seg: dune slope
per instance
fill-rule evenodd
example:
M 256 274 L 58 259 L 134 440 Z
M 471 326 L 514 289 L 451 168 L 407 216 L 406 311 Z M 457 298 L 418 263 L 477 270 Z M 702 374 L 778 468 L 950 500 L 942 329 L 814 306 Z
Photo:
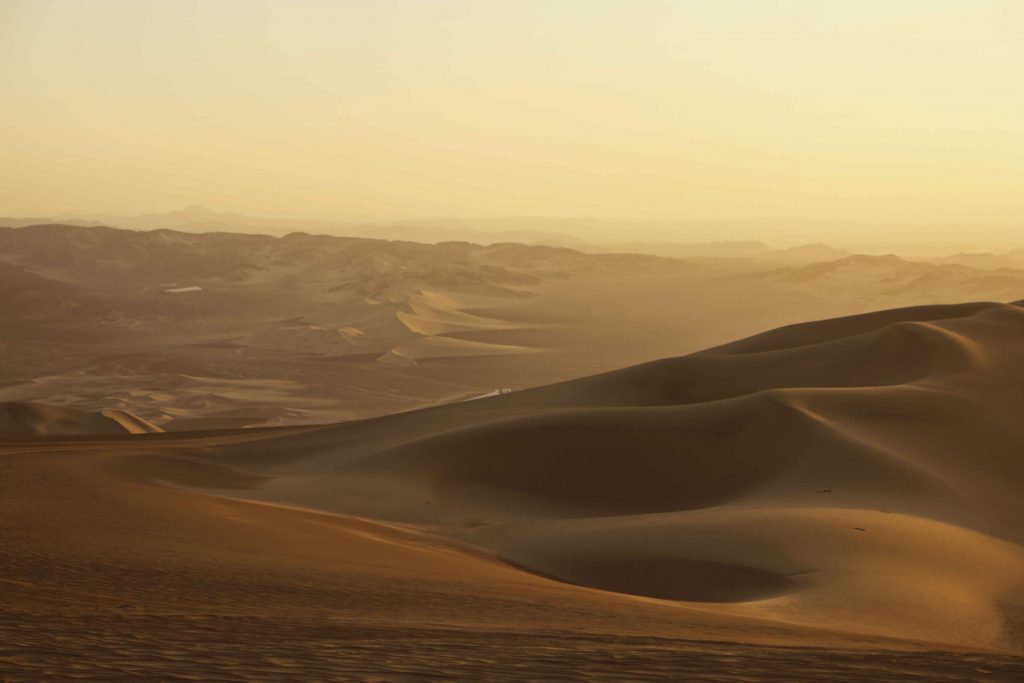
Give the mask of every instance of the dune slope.
M 217 493 L 412 524 L 484 549 L 514 566 L 562 581 L 607 591 L 695 604 L 724 613 L 832 629 L 966 646 L 1019 650 L 1024 629 L 1024 445 L 1022 373 L 1024 369 L 1024 307 L 995 303 L 913 308 L 792 326 L 710 350 L 561 384 L 381 418 L 272 436 L 255 443 L 172 457 L 216 466 L 260 481 L 241 488 L 210 481 Z M 151 461 L 132 476 L 174 481 L 173 469 Z

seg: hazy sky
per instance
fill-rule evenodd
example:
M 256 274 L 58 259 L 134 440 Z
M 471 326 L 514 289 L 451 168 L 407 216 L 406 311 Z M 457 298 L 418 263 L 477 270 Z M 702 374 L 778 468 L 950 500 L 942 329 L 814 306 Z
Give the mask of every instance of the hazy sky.
M 346 1 L 0 0 L 0 215 L 157 212 L 197 203 L 225 210 L 358 220 L 434 216 L 774 216 L 893 221 L 971 221 L 1020 224 L 1024 210 L 1024 0 L 350 0 Z

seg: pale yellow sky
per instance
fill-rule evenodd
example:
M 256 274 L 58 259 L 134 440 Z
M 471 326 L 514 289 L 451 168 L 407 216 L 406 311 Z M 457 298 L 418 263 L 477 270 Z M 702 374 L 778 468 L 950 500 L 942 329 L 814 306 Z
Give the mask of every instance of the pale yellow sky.
M 1024 225 L 1024 0 L 339 0 L 335 1 L 129 0 L 0 0 L 0 215 L 160 212 L 195 203 L 241 212 L 361 220 L 442 216 L 599 216 L 606 217 L 775 216 L 892 222 L 970 222 Z

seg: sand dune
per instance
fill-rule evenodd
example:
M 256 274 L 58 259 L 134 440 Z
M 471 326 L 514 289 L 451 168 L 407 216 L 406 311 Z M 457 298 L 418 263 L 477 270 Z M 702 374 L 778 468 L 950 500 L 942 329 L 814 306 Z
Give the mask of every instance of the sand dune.
M 422 290 L 408 297 L 408 305 L 411 311 L 397 311 L 397 317 L 410 331 L 420 335 L 442 335 L 469 331 L 514 329 L 521 326 L 511 322 L 480 316 L 461 310 L 461 304 L 451 296 L 427 290 Z
M 461 301 L 453 295 L 429 290 L 421 290 L 407 298 L 408 310 L 398 310 L 395 315 L 410 331 L 417 335 L 416 339 L 397 346 L 377 360 L 390 364 L 406 364 L 428 359 L 500 356 L 540 352 L 540 349 L 514 344 L 488 342 L 459 338 L 459 333 L 492 332 L 527 329 L 539 326 L 521 321 L 510 321 L 478 315 L 465 310 L 469 305 L 469 301 Z M 465 298 L 478 304 L 495 303 L 478 295 Z
M 7 550 L 0 560 L 0 579 L 21 588 L 7 610 L 0 661 L 108 676 L 142 676 L 174 669 L 182 653 L 231 642 L 203 659 L 208 676 L 287 677 L 286 664 L 264 659 L 254 644 L 269 638 L 297 658 L 292 672 L 358 671 L 370 676 L 384 671 L 374 629 L 411 644 L 407 672 L 422 672 L 425 642 L 463 677 L 483 677 L 501 657 L 487 630 L 502 623 L 502 643 L 543 636 L 558 657 L 533 659 L 521 673 L 529 679 L 580 675 L 579 653 L 592 646 L 631 664 L 638 679 L 664 677 L 668 661 L 695 676 L 698 663 L 677 653 L 722 646 L 701 671 L 723 682 L 785 673 L 786 680 L 1009 680 L 1020 674 L 1024 617 L 1024 432 L 1021 428 L 1024 310 L 1020 305 L 981 303 L 904 309 L 789 326 L 701 352 L 544 387 L 338 425 L 82 439 L 10 440 L 1 445 Z M 292 632 L 355 639 L 364 645 L 322 661 L 292 641 Z M 66 653 L 94 648 L 87 665 L 57 654 L 23 657 L 54 625 L 59 613 Z M 155 617 L 203 624 L 201 638 L 182 625 L 171 642 L 155 637 Z M 473 633 L 484 661 L 455 655 Z M 851 670 L 839 648 L 868 648 Z M 563 643 L 551 631 L 573 633 L 581 642 Z M 50 545 L 45 563 L 36 552 L 42 537 Z M 778 644 L 809 647 L 785 655 Z M 667 639 L 657 648 L 636 638 Z M 695 646 L 694 638 L 728 644 Z
M 126 234 L 121 230 L 45 227 L 0 233 L 16 266 L 6 267 L 3 401 L 24 402 L 54 396 L 85 411 L 42 406 L 5 407 L 0 429 L 13 491 L 31 490 L 35 476 L 56 494 L 38 519 L 27 512 L 7 535 L 18 539 L 4 579 L 38 586 L 38 538 L 53 538 L 63 524 L 90 540 L 64 567 L 97 566 L 97 546 L 148 577 L 166 560 L 164 549 L 128 558 L 115 542 L 95 541 L 129 517 L 141 520 L 139 535 L 163 549 L 169 530 L 201 550 L 179 550 L 192 578 L 175 588 L 246 606 L 254 589 L 208 588 L 225 580 L 209 561 L 253 570 L 282 591 L 268 613 L 296 615 L 289 599 L 309 580 L 337 599 L 336 574 L 359 575 L 375 607 L 323 617 L 373 621 L 386 630 L 407 593 L 378 586 L 384 566 L 424 602 L 440 601 L 428 618 L 466 634 L 465 606 L 494 600 L 494 585 L 507 586 L 490 619 L 513 619 L 524 632 L 551 623 L 621 639 L 627 635 L 884 647 L 981 648 L 1019 652 L 1024 622 L 1021 431 L 1024 310 L 1015 305 L 971 303 L 898 309 L 786 326 L 722 345 L 727 338 L 805 318 L 804 311 L 855 312 L 874 300 L 927 300 L 947 291 L 1010 292 L 1017 275 L 862 256 L 766 276 L 664 260 L 507 245 L 416 245 L 298 235 L 279 239 L 240 235 Z M 91 614 L 87 590 L 56 582 L 24 609 Z M 321 557 L 314 579 L 271 555 L 268 546 Z M 74 497 L 87 489 L 104 496 L 88 529 Z M 452 562 L 436 570 L 460 578 L 432 583 L 419 572 L 438 553 Z M 263 529 L 244 549 L 218 547 L 249 524 Z M 335 422 L 388 414 L 329 426 L 259 430 L 250 427 Z M 154 425 L 189 435 L 122 435 L 155 429 Z M 119 573 L 102 565 L 95 574 L 116 585 Z M 322 522 L 339 528 L 329 538 L 310 531 Z M 178 297 L 160 293 L 177 286 L 203 288 Z M 307 543 L 335 543 L 338 551 L 312 551 Z M 466 402 L 499 386 L 517 390 Z M 46 311 L 75 310 L 55 323 Z M 364 557 L 382 558 L 372 569 L 359 568 Z M 202 510 L 227 517 L 214 525 Z M 198 505 L 186 522 L 177 512 Z M 553 612 L 538 606 L 564 599 Z
M 126 411 L 110 409 L 95 413 L 35 402 L 0 403 L 0 438 L 17 438 L 33 436 L 66 435 L 96 435 L 153 433 L 162 431 L 155 425 Z
M 737 683 L 753 680 L 820 681 L 1009 681 L 1024 671 L 1021 659 L 994 652 L 937 651 L 934 644 L 884 638 L 730 614 L 711 604 L 645 599 L 569 585 L 516 569 L 488 555 L 410 527 L 210 496 L 144 481 L 158 472 L 170 472 L 184 486 L 259 487 L 263 478 L 240 478 L 196 454 L 281 437 L 300 439 L 309 430 L 294 429 L 199 435 L 0 443 L 0 496 L 4 502 L 0 580 L 5 596 L 0 608 L 0 676 L 6 680 L 169 680 L 185 677 L 219 680 L 527 680 L 714 680 Z M 707 565 L 690 573 L 700 579 L 715 568 Z
M 719 612 L 868 634 L 978 647 L 1018 649 L 1024 617 L 1024 502 L 1018 494 L 1024 481 L 1024 437 L 1019 418 L 1024 406 L 1017 377 L 1024 366 L 1024 309 L 1017 305 L 972 304 L 904 309 L 793 326 L 699 353 L 542 388 L 372 420 L 287 434 L 212 455 L 187 457 L 261 480 L 256 488 L 215 485 L 220 493 L 412 524 L 489 550 L 513 565 L 566 582 L 616 592 L 713 606 Z M 175 480 L 157 466 L 151 477 Z

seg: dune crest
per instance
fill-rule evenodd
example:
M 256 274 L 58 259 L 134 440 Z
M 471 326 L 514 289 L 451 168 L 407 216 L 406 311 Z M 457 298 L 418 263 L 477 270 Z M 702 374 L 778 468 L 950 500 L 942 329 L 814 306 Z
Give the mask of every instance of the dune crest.
M 492 303 L 493 299 L 480 296 L 468 296 L 466 302 L 460 301 L 454 294 L 422 289 L 407 298 L 408 310 L 397 310 L 395 316 L 409 331 L 417 335 L 416 339 L 394 347 L 377 359 L 384 364 L 413 365 L 422 360 L 450 358 L 464 358 L 538 353 L 540 349 L 520 345 L 468 339 L 458 336 L 466 333 L 495 332 L 527 329 L 535 325 L 482 316 L 465 310 L 473 300 L 481 304 Z

